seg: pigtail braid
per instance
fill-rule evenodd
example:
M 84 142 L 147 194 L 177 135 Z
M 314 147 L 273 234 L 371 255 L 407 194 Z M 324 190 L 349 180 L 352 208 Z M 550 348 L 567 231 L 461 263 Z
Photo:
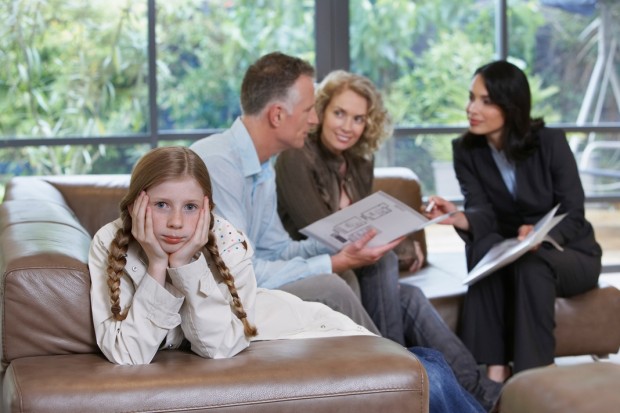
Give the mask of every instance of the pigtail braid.
M 123 216 L 123 227 L 118 230 L 110 245 L 110 250 L 108 254 L 108 264 L 106 271 L 108 278 L 107 283 L 109 288 L 110 294 L 111 309 L 113 320 L 122 321 L 127 317 L 128 307 L 121 313 L 120 300 L 120 280 L 124 270 L 129 243 L 131 239 L 131 220 Z M 129 229 L 126 229 L 127 225 L 129 225 Z M 125 212 L 123 215 L 129 213 Z
M 247 318 L 247 314 L 245 311 L 239 296 L 235 285 L 233 276 L 221 257 L 216 243 L 216 239 L 213 232 L 209 231 L 208 241 L 206 247 L 219 271 L 233 299 L 233 306 L 234 312 L 238 318 L 242 321 L 246 337 L 253 337 L 257 335 L 257 330 L 255 326 L 251 325 Z M 213 226 L 214 218 L 212 213 L 210 213 L 211 229 Z

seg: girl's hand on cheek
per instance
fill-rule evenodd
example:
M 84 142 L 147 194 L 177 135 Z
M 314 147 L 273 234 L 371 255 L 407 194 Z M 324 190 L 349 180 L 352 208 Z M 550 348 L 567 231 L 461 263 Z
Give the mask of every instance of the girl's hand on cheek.
M 132 234 L 136 240 L 142 247 L 149 260 L 149 273 L 157 279 L 160 272 L 160 268 L 163 268 L 165 278 L 165 270 L 168 260 L 168 256 L 161 247 L 159 242 L 154 235 L 153 228 L 152 212 L 148 204 L 149 198 L 145 192 L 142 192 L 129 210 L 132 218 Z M 158 274 L 151 272 L 152 267 Z
M 204 206 L 200 213 L 196 227 L 192 236 L 182 248 L 170 255 L 169 264 L 173 269 L 190 263 L 195 254 L 205 246 L 208 240 L 210 220 L 210 211 L 207 197 L 204 198 Z

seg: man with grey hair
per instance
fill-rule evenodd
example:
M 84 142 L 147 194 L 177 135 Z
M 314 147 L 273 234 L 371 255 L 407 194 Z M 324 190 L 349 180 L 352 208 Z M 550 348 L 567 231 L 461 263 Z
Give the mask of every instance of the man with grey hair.
M 352 289 L 335 273 L 375 263 L 401 240 L 379 247 L 370 247 L 366 245 L 375 234 L 369 235 L 335 253 L 314 240 L 293 241 L 283 227 L 277 212 L 277 200 L 275 174 L 270 159 L 286 149 L 302 147 L 310 128 L 319 122 L 314 107 L 314 68 L 302 59 L 275 52 L 263 56 L 247 69 L 241 88 L 241 105 L 243 114 L 223 133 L 204 138 L 190 146 L 202 157 L 211 173 L 216 211 L 249 237 L 255 249 L 254 267 L 259 287 L 285 290 L 305 300 L 321 302 L 344 314 L 379 335 L 378 330 Z

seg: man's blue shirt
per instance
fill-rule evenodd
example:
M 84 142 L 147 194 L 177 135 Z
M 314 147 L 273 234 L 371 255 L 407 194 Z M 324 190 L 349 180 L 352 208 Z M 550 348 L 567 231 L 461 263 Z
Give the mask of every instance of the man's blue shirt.
M 242 121 L 239 117 L 228 130 L 199 140 L 190 146 L 205 162 L 209 171 L 213 188 L 213 199 L 216 213 L 222 216 L 247 235 L 255 248 L 254 265 L 258 286 L 266 288 L 277 288 L 285 284 L 314 275 L 332 273 L 331 260 L 328 248 L 313 240 L 293 241 L 284 228 L 277 213 L 277 199 L 275 173 L 270 159 L 261 165 L 252 140 Z

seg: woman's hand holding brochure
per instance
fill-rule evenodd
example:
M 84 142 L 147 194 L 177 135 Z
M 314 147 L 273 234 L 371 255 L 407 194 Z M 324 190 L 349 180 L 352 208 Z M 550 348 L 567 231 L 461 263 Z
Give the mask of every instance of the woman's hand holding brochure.
M 560 204 L 558 204 L 534 225 L 530 230 L 524 229 L 518 238 L 517 237 L 508 239 L 494 245 L 468 274 L 468 276 L 464 279 L 463 284 L 470 285 L 500 268 L 513 262 L 530 250 L 538 246 L 541 242 L 545 241 L 549 242 L 561 251 L 561 247 L 548 236 L 548 232 L 564 218 L 566 214 L 555 216 Z

